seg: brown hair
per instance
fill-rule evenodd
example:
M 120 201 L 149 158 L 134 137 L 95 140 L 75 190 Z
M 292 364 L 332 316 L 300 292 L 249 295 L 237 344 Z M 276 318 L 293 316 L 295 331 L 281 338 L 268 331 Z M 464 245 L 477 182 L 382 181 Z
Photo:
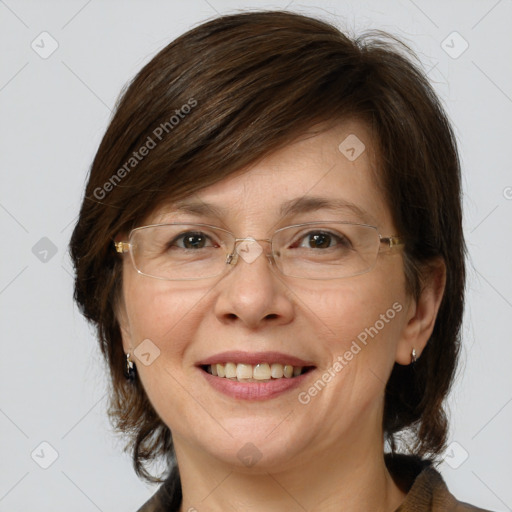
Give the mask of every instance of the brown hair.
M 458 354 L 465 278 L 464 243 L 461 225 L 460 168 L 453 133 L 438 99 L 420 69 L 411 62 L 407 48 L 392 37 L 378 32 L 352 40 L 328 23 L 290 12 L 268 11 L 223 16 L 196 27 L 166 46 L 140 71 L 123 94 L 93 162 L 80 214 L 69 245 L 76 272 L 74 297 L 86 318 L 96 326 L 102 352 L 110 370 L 112 389 L 109 413 L 116 428 L 128 434 L 135 470 L 149 481 L 160 481 L 148 473 L 145 463 L 164 455 L 170 468 L 174 461 L 171 432 L 155 412 L 139 380 L 129 383 L 123 372 L 125 359 L 115 308 L 122 281 L 121 263 L 111 242 L 118 233 L 130 230 L 164 201 L 176 200 L 217 182 L 284 145 L 317 122 L 341 120 L 349 116 L 366 121 L 377 142 L 379 159 L 378 174 L 398 232 L 406 239 L 404 258 L 408 292 L 418 297 L 427 265 L 440 256 L 447 266 L 447 283 L 433 333 L 418 363 L 408 366 L 395 365 L 386 389 L 383 429 L 393 452 L 401 431 L 412 432 L 415 443 L 409 448 L 420 456 L 435 456 L 443 449 L 447 433 L 447 421 L 442 404 L 451 384 Z

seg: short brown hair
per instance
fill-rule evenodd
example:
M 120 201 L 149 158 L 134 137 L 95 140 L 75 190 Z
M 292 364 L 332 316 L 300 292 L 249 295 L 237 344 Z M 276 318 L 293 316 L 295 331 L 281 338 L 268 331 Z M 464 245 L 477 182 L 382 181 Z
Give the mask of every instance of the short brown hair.
M 319 121 L 341 121 L 349 116 L 365 121 L 374 135 L 379 157 L 378 174 L 397 230 L 406 240 L 404 259 L 408 293 L 418 297 L 427 265 L 437 258 L 443 258 L 447 271 L 446 287 L 432 336 L 415 366 L 395 365 L 386 388 L 383 428 L 392 450 L 397 450 L 396 437 L 403 430 L 413 433 L 413 453 L 433 457 L 443 449 L 447 433 L 447 422 L 442 404 L 451 384 L 459 349 L 465 282 L 464 243 L 461 218 L 460 170 L 455 140 L 443 109 L 420 67 L 412 63 L 406 47 L 387 34 L 372 33 L 353 40 L 326 22 L 290 12 L 265 11 L 222 16 L 196 27 L 166 46 L 140 71 L 123 94 L 93 162 L 80 214 L 69 245 L 76 272 L 74 297 L 85 317 L 97 327 L 101 349 L 110 370 L 112 388 L 109 413 L 115 426 L 129 435 L 135 471 L 150 481 L 161 481 L 148 473 L 144 463 L 164 455 L 170 467 L 173 462 L 172 434 L 152 407 L 140 382 L 128 383 L 123 372 L 125 358 L 115 308 L 122 281 L 121 262 L 113 250 L 113 237 L 134 227 L 164 201 L 180 199 L 221 180 L 284 145 Z M 134 153 L 150 142 L 156 143 L 147 156 L 134 160 Z

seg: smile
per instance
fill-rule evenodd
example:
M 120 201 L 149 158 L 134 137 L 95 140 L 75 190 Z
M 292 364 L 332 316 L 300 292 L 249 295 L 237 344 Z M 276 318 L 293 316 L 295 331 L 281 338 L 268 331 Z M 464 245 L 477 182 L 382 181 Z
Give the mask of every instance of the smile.
M 249 364 L 228 362 L 224 364 L 214 364 L 205 366 L 203 369 L 210 374 L 217 377 L 235 380 L 242 382 L 269 382 L 276 379 L 288 379 L 297 377 L 310 370 L 312 367 L 285 365 L 278 363 L 259 363 L 255 365 Z
M 211 356 L 196 363 L 207 384 L 217 392 L 236 400 L 256 401 L 273 399 L 304 385 L 305 379 L 309 379 L 316 367 L 310 360 L 305 360 L 291 355 L 278 352 L 264 352 L 250 353 L 242 351 L 228 351 Z

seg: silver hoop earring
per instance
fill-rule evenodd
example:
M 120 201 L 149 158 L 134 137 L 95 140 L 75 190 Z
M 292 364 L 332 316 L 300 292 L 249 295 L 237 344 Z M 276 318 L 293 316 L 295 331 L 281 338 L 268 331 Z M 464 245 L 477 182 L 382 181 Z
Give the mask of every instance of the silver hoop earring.
M 411 357 L 411 364 L 412 364 L 416 363 L 417 359 L 416 351 L 414 347 L 412 350 Z

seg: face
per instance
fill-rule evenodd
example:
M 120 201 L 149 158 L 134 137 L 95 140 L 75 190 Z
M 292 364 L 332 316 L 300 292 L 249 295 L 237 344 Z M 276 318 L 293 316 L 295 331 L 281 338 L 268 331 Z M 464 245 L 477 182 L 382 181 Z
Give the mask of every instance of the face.
M 178 455 L 187 453 L 245 468 L 249 456 L 261 470 L 275 470 L 339 453 L 351 453 L 382 440 L 381 430 L 385 384 L 404 343 L 403 332 L 411 299 L 406 294 L 401 250 L 382 251 L 372 271 L 343 279 L 313 280 L 282 276 L 267 259 L 268 244 L 261 242 L 262 253 L 253 259 L 241 258 L 222 276 L 195 281 L 163 281 L 136 273 L 127 255 L 123 267 L 123 304 L 121 316 L 124 349 L 136 362 L 138 375 L 156 411 L 171 430 Z M 373 175 L 378 158 L 373 154 L 371 137 L 363 124 L 353 121 L 322 132 L 311 132 L 239 173 L 205 189 L 189 198 L 192 203 L 211 206 L 217 211 L 187 211 L 170 204 L 151 215 L 144 224 L 174 222 L 211 224 L 228 230 L 240 238 L 269 239 L 277 229 L 294 224 L 317 221 L 346 221 L 375 225 L 383 236 L 397 235 L 392 218 Z M 301 375 L 253 382 L 210 375 L 209 364 L 232 363 L 241 376 L 251 370 L 265 377 L 266 363 L 280 375 L 280 365 L 303 367 Z M 312 197 L 332 201 L 342 201 L 353 206 L 293 210 L 284 215 L 279 210 L 286 203 Z M 354 152 L 340 144 L 352 133 L 366 146 L 354 161 Z

